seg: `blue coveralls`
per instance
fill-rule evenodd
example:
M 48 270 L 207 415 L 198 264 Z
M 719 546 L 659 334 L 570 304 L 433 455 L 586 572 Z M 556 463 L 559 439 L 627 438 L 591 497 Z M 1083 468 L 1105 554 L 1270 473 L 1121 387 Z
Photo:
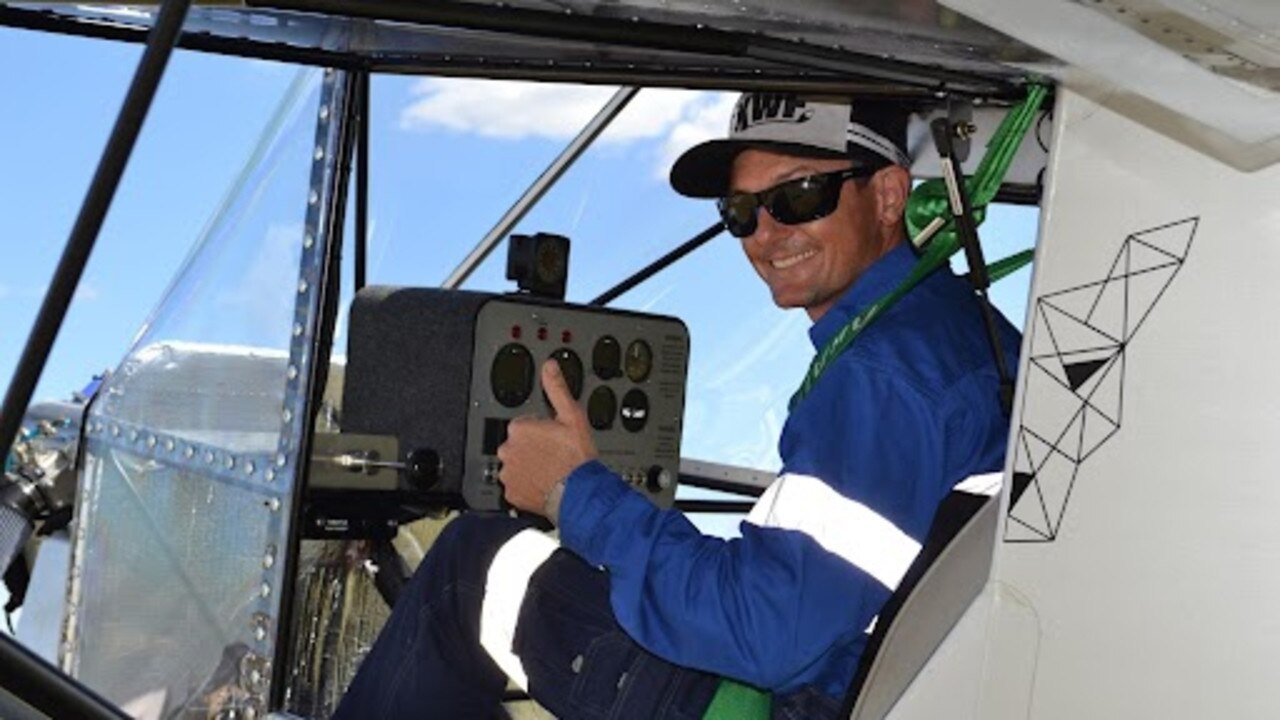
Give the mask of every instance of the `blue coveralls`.
M 876 616 L 923 543 L 938 505 L 951 489 L 969 476 L 1002 470 L 1009 425 L 999 403 L 997 371 L 971 288 L 945 268 L 926 278 L 870 327 L 837 359 L 789 418 L 780 441 L 783 472 L 730 541 L 702 535 L 679 511 L 657 509 L 597 461 L 584 464 L 569 476 L 560 512 L 561 548 L 534 574 L 520 611 L 514 646 L 529 678 L 531 694 L 559 718 L 700 718 L 723 675 L 773 691 L 776 718 L 835 718 Z M 528 523 L 504 517 L 464 516 L 450 525 L 419 569 L 338 710 L 337 718 L 492 718 L 506 679 L 476 642 L 486 569 L 500 546 Z M 911 271 L 916 257 L 905 244 L 874 263 L 809 332 L 817 349 L 866 306 L 888 293 Z M 1016 368 L 1020 335 L 1003 317 L 997 321 L 1009 367 Z

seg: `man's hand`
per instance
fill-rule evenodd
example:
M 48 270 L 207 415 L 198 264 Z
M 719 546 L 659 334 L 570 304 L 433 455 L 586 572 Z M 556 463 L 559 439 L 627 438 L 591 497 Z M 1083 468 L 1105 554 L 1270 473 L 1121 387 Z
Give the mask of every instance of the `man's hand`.
M 509 423 L 507 440 L 498 448 L 497 455 L 502 464 L 500 479 L 504 486 L 504 496 L 511 505 L 521 510 L 544 516 L 544 506 L 552 488 L 578 466 L 597 456 L 585 412 L 572 397 L 556 361 L 552 359 L 545 362 L 541 370 L 542 386 L 556 414 L 555 419 L 541 419 L 529 416 L 514 419 Z

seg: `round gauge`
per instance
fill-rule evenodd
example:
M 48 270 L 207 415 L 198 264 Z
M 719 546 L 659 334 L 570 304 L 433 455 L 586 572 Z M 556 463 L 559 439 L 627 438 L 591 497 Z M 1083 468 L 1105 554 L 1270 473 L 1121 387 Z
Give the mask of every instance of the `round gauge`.
M 550 357 L 558 362 L 562 374 L 574 399 L 579 399 L 583 390 L 584 372 L 583 363 L 577 354 L 569 348 L 561 348 L 552 353 Z
M 598 340 L 593 348 L 592 357 L 593 372 L 602 380 L 609 380 L 622 375 L 621 364 L 621 345 L 614 337 L 606 335 Z
M 651 373 L 653 361 L 652 350 L 646 341 L 638 339 L 630 343 L 627 349 L 624 362 L 624 367 L 627 377 L 635 382 L 643 382 Z
M 491 389 L 498 402 L 506 407 L 518 407 L 528 399 L 534 387 L 534 375 L 535 371 L 533 357 L 527 348 L 517 343 L 510 343 L 499 350 L 494 358 L 491 368 Z
M 537 243 L 535 250 L 534 267 L 537 278 L 543 283 L 554 284 L 561 282 L 567 275 L 567 256 L 561 246 L 556 243 L 548 242 Z
M 601 386 L 597 387 L 592 393 L 587 403 L 587 413 L 590 424 L 595 430 L 607 430 L 612 428 L 617 411 L 617 398 L 613 391 L 607 386 Z
M 625 394 L 622 400 L 620 414 L 622 426 L 630 432 L 640 432 L 646 425 L 649 413 L 649 401 L 646 394 L 641 389 L 632 389 Z

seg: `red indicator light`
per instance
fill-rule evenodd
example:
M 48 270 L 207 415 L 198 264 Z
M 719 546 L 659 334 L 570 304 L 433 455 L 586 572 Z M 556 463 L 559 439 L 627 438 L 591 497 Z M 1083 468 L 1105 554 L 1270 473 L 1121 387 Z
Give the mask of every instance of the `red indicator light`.
M 562 333 L 562 344 L 568 344 L 572 342 L 572 333 L 568 330 L 564 330 Z
M 521 338 L 522 334 L 522 328 L 518 325 L 513 325 L 511 328 L 511 339 L 517 340 Z
M 546 340 L 548 336 L 548 332 L 546 327 L 539 327 L 537 331 L 537 338 L 542 341 Z

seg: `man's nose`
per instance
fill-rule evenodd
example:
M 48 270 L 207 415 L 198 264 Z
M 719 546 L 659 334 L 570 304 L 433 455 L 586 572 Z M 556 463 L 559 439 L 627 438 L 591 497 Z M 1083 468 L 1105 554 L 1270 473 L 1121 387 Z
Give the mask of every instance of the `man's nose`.
M 786 226 L 776 220 L 763 205 L 756 208 L 756 230 L 748 237 L 752 241 L 764 245 L 772 243 L 786 232 Z

